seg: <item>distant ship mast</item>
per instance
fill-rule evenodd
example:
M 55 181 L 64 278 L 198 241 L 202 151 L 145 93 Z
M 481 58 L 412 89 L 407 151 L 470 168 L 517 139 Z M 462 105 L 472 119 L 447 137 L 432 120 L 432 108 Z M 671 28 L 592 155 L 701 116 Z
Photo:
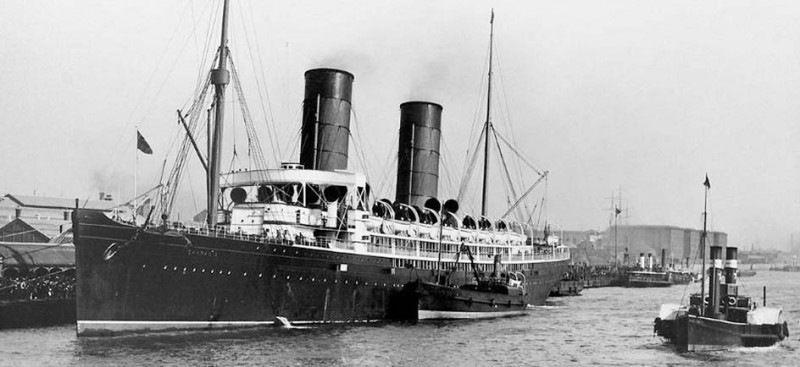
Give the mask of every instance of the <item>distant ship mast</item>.
M 208 138 L 210 142 L 208 157 L 207 186 L 207 221 L 209 228 L 213 228 L 217 222 L 217 217 L 219 194 L 220 189 L 219 184 L 219 179 L 221 155 L 221 145 L 223 132 L 225 93 L 226 87 L 230 80 L 230 74 L 227 68 L 227 58 L 228 54 L 227 46 L 228 38 L 227 31 L 229 0 L 224 0 L 223 10 L 221 40 L 219 48 L 219 63 L 217 69 L 212 70 L 211 75 L 211 82 L 215 87 L 215 97 L 214 106 L 215 110 L 214 127 L 213 129 L 209 127 L 209 132 L 213 132 Z
M 489 144 L 491 124 L 491 91 L 493 44 L 493 26 L 494 14 L 492 8 L 490 23 L 490 36 L 489 59 L 488 84 L 487 93 L 487 108 L 486 121 L 484 127 L 484 133 L 485 137 L 484 146 L 484 162 L 483 179 L 482 198 L 481 215 L 486 217 L 487 211 L 487 200 L 488 180 L 489 158 Z

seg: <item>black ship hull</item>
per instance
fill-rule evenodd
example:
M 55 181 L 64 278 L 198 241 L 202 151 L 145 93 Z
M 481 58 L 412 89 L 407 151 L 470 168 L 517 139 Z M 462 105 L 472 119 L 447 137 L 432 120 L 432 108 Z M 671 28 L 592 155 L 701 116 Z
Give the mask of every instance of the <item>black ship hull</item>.
M 503 317 L 521 315 L 525 313 L 528 305 L 523 295 L 512 295 L 465 289 L 435 284 L 422 281 L 415 281 L 406 285 L 404 292 L 412 309 L 409 315 L 410 320 L 475 319 Z
M 403 285 L 414 280 L 432 281 L 436 271 L 401 267 L 395 258 L 303 246 L 294 246 L 276 239 L 256 238 L 229 234 L 225 236 L 188 232 L 145 230 L 111 220 L 102 213 L 77 209 L 73 221 L 76 255 L 77 285 L 77 330 L 79 335 L 94 335 L 120 332 L 271 325 L 276 316 L 284 317 L 295 323 L 366 322 L 404 318 Z M 533 263 L 533 268 L 525 271 L 528 294 L 522 302 L 533 305 L 543 304 L 553 286 L 562 276 L 568 260 Z M 454 271 L 453 282 L 466 282 L 463 274 Z

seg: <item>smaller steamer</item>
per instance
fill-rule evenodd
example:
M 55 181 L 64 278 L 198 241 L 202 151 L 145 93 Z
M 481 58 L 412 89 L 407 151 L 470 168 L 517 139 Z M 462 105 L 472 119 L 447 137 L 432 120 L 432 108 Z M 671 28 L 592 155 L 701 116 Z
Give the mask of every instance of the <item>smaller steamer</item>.
M 724 269 L 722 255 L 724 249 L 720 246 L 710 246 L 710 266 L 706 274 L 709 279 L 708 292 L 706 296 L 701 285 L 701 293 L 690 295 L 689 306 L 669 304 L 662 305 L 658 316 L 654 322 L 654 332 L 682 350 L 690 350 L 717 349 L 725 347 L 754 347 L 774 345 L 789 336 L 787 323 L 783 320 L 782 309 L 766 307 L 766 288 L 764 296 L 764 303 L 761 307 L 749 297 L 739 294 L 739 286 L 736 282 L 736 275 L 738 264 L 738 250 L 734 247 L 726 247 L 725 252 Z M 701 250 L 704 250 L 706 237 L 705 218 L 708 213 L 704 213 L 704 230 L 701 239 Z M 707 177 L 705 184 L 707 194 L 710 184 Z

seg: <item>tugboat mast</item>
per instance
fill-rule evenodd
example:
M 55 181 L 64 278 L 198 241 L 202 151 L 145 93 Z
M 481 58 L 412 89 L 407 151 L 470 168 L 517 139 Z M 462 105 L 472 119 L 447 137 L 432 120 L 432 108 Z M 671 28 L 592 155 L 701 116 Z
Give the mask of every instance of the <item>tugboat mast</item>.
M 209 228 L 213 228 L 217 222 L 217 218 L 219 190 L 219 179 L 221 155 L 221 145 L 223 130 L 225 99 L 225 90 L 230 79 L 230 75 L 227 69 L 227 45 L 228 39 L 227 30 L 229 1 L 225 0 L 223 7 L 221 38 L 219 49 L 219 63 L 217 69 L 211 70 L 211 82 L 215 88 L 215 98 L 214 105 L 215 109 L 214 128 L 209 128 L 209 132 L 214 131 L 212 135 L 208 137 L 210 144 L 208 157 L 207 188 L 207 221 Z
M 485 142 L 484 149 L 484 160 L 483 181 L 482 198 L 481 215 L 484 216 L 487 214 L 487 200 L 488 180 L 489 158 L 489 144 L 491 124 L 491 89 L 493 45 L 493 26 L 494 14 L 492 8 L 490 23 L 490 39 L 489 62 L 488 82 L 487 99 L 487 108 L 486 121 L 484 127 Z
M 705 282 L 706 278 L 705 259 L 705 243 L 707 235 L 707 195 L 710 188 L 710 182 L 706 174 L 706 178 L 704 182 L 705 190 L 704 200 L 703 225 L 703 231 L 701 235 L 700 243 L 701 249 L 702 266 L 701 287 L 701 298 L 700 298 L 702 306 L 701 307 L 701 314 L 703 317 L 706 313 L 704 302 L 705 302 Z

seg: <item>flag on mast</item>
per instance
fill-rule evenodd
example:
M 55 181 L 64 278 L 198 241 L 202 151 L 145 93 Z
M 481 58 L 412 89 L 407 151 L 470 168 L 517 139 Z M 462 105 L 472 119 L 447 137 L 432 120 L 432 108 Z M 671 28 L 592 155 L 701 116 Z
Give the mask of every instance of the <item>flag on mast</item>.
M 706 175 L 705 180 L 703 184 L 708 189 L 712 188 L 711 187 L 710 181 L 707 174 Z
M 146 154 L 152 154 L 153 152 L 151 148 L 145 139 L 137 129 L 137 146 L 138 150 L 139 150 Z

